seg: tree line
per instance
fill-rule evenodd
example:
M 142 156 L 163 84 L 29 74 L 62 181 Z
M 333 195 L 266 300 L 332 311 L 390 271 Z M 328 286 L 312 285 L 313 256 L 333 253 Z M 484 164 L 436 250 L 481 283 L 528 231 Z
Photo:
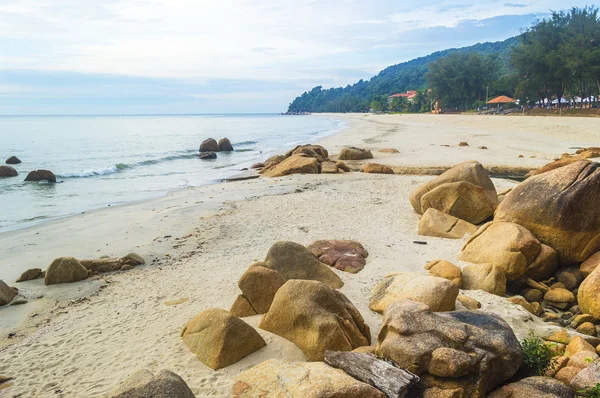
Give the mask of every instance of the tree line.
M 290 104 L 289 111 L 330 112 L 363 112 L 371 110 L 382 112 L 428 112 L 435 101 L 444 109 L 468 110 L 485 107 L 485 100 L 502 94 L 520 100 L 522 104 L 531 104 L 548 99 L 558 99 L 559 105 L 562 99 L 597 97 L 600 93 L 600 21 L 598 7 L 591 6 L 550 13 L 550 17 L 537 21 L 519 36 L 503 42 L 479 44 L 465 49 L 451 49 L 388 68 L 369 81 L 361 81 L 352 86 L 324 90 L 319 86 L 297 98 Z M 417 96 L 410 103 L 404 98 L 395 98 L 389 101 L 387 96 L 410 89 L 418 89 Z

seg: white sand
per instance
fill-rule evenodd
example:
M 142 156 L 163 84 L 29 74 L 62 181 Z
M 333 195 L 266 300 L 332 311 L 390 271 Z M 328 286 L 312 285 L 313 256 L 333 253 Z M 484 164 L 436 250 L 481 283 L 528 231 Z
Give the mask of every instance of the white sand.
M 45 287 L 41 280 L 18 284 L 28 298 L 41 293 L 46 297 L 19 309 L 0 309 L 1 325 L 0 356 L 0 373 L 16 377 L 15 385 L 3 393 L 7 396 L 38 397 L 103 397 L 137 369 L 145 367 L 152 371 L 167 368 L 181 375 L 198 397 L 228 396 L 234 375 L 269 358 L 305 359 L 299 349 L 284 339 L 259 329 L 268 346 L 224 370 L 214 371 L 201 364 L 182 344 L 178 333 L 185 322 L 207 307 L 229 308 L 238 293 L 237 279 L 252 262 L 263 259 L 270 246 L 278 240 L 292 240 L 306 245 L 318 239 L 356 239 L 370 252 L 365 269 L 358 276 L 338 272 L 346 284 L 341 290 L 358 308 L 371 328 L 374 343 L 381 317 L 368 309 L 369 294 L 382 277 L 392 272 L 421 269 L 426 262 L 439 258 L 454 261 L 464 241 L 419 237 L 416 233 L 418 218 L 408 202 L 409 192 L 432 177 L 352 174 L 295 176 L 214 185 L 175 192 L 165 198 L 97 211 L 15 232 L 0 234 L 2 267 L 10 263 L 9 284 L 22 270 L 36 266 L 44 268 L 54 257 L 68 255 L 91 259 L 105 254 L 119 256 L 134 250 L 149 260 L 149 265 L 68 285 Z M 572 122 L 583 129 L 589 119 L 471 117 L 445 116 L 382 116 L 343 115 L 351 128 L 322 142 L 334 154 L 343 145 L 366 146 L 373 149 L 396 147 L 402 151 L 399 155 L 376 156 L 377 161 L 413 165 L 450 165 L 473 157 L 486 163 L 476 145 L 488 145 L 487 156 L 499 165 L 519 165 L 516 155 L 534 153 L 552 158 L 567 149 L 576 130 L 565 127 Z M 503 299 L 483 296 L 483 305 L 511 321 L 520 337 L 526 334 L 529 323 L 544 327 L 522 310 Z M 34 311 L 24 323 L 15 328 L 14 318 L 29 310 Z M 592 143 L 593 133 L 577 135 L 577 145 Z M 439 143 L 455 144 L 467 140 L 471 148 L 438 147 Z M 536 133 L 537 120 L 543 130 L 561 124 L 560 132 Z M 498 192 L 515 184 L 509 181 L 494 179 Z M 164 301 L 189 297 L 186 303 L 165 307 Z M 8 332 L 18 330 L 17 338 L 5 339 Z M 7 311 L 19 312 L 8 323 Z M 256 327 L 260 316 L 247 319 Z M 428 241 L 428 245 L 414 245 L 413 240 Z M 544 163 L 539 157 L 522 162 Z

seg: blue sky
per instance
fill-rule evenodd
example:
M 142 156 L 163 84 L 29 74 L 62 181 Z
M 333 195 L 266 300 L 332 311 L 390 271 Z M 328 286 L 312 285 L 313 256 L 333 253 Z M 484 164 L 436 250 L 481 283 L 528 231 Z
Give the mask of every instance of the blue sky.
M 500 2 L 452 0 L 425 2 L 421 0 L 219 0 L 0 0 L 0 114 L 185 113 L 282 112 L 296 96 L 315 86 L 344 86 L 372 76 L 387 66 L 451 47 L 460 47 L 486 41 L 502 40 L 515 35 L 551 10 L 586 5 L 577 1 L 569 3 L 557 0 Z

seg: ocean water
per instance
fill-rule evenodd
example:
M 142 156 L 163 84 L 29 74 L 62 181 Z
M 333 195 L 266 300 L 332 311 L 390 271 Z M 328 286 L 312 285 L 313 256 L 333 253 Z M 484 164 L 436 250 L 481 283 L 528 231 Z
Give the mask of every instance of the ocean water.
M 0 164 L 10 156 L 18 156 L 23 163 L 14 166 L 20 174 L 16 177 L 0 179 L 0 231 L 25 227 L 47 220 L 76 214 L 93 209 L 161 196 L 171 190 L 217 182 L 256 162 L 301 144 L 314 142 L 343 128 L 343 123 L 332 119 L 307 116 L 253 115 L 200 115 L 166 116 L 0 116 Z M 230 139 L 234 147 L 234 153 L 218 153 L 217 160 L 198 160 L 199 144 L 208 137 Z M 47 169 L 56 173 L 59 184 L 24 182 L 27 172 L 37 169 Z

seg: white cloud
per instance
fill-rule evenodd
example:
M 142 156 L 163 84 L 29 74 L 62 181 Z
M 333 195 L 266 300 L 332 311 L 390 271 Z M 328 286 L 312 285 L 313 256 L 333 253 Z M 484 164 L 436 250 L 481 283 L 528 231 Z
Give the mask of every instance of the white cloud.
M 315 70 L 336 66 L 362 68 L 369 60 L 354 59 L 355 65 L 333 65 L 331 59 L 339 55 L 386 47 L 406 30 L 440 26 L 455 26 L 465 19 L 483 19 L 505 14 L 541 12 L 567 6 L 556 0 L 541 1 L 535 0 L 522 1 L 523 7 L 513 7 L 488 2 L 472 1 L 465 4 L 444 0 L 423 7 L 423 1 L 365 0 L 218 0 L 5 0 L 0 5 L 0 68 L 68 71 L 86 73 L 102 73 L 157 77 L 198 78 L 226 78 L 284 80 L 315 78 Z

